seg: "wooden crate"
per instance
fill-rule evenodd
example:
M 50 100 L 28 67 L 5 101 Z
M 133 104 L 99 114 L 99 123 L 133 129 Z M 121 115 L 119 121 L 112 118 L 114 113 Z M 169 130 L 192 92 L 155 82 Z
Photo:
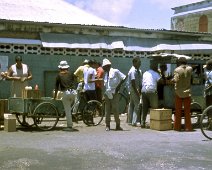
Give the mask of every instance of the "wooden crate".
M 40 90 L 22 90 L 22 98 L 25 99 L 29 98 L 32 99 L 40 99 L 41 98 L 41 94 Z
M 16 130 L 16 119 L 15 115 L 9 114 L 4 114 L 4 131 L 11 132 L 15 132 Z
M 150 129 L 162 131 L 168 130 L 172 130 L 173 129 L 172 124 L 172 120 L 150 120 Z
M 150 119 L 153 120 L 171 120 L 172 118 L 172 110 L 170 109 L 150 109 Z

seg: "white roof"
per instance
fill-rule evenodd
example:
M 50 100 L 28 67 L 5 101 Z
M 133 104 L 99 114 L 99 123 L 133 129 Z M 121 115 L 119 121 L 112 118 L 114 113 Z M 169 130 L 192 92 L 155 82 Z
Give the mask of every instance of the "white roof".
M 88 13 L 73 5 L 63 0 L 0 0 L 0 19 L 24 21 L 41 22 L 53 23 L 68 24 L 92 25 L 111 26 L 115 26 L 115 24 L 113 24 L 105 20 L 93 15 Z
M 212 9 L 212 7 L 206 7 L 204 8 L 193 10 L 188 11 L 179 13 L 173 15 L 173 17 L 182 16 L 184 15 L 198 13 L 202 12 L 211 11 Z

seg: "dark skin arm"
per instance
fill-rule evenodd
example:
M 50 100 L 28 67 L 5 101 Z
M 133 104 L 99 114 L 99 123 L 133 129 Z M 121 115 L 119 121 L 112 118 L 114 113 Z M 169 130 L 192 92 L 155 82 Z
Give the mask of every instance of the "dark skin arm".
M 131 80 L 131 84 L 133 88 L 133 89 L 138 97 L 139 97 L 141 93 L 141 89 L 139 88 L 138 90 L 136 87 L 135 80 Z
M 125 81 L 127 79 L 127 75 L 125 78 L 126 79 L 124 79 L 120 82 L 116 88 L 115 93 L 119 93 L 117 92 L 119 91 L 121 86 Z
M 12 76 L 13 72 L 11 67 L 10 67 L 5 78 L 8 80 L 12 80 L 17 81 L 21 80 L 22 81 L 31 80 L 32 78 L 32 74 L 30 70 L 28 72 L 28 76 L 26 77 L 14 77 Z

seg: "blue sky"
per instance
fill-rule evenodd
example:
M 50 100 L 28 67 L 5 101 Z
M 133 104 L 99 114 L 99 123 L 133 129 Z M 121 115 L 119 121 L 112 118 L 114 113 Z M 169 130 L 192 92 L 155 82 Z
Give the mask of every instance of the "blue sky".
M 67 1 L 90 13 L 91 13 L 106 20 L 121 26 L 125 26 L 134 28 L 153 29 L 170 29 L 170 22 L 172 16 L 175 12 L 171 8 L 183 5 L 203 1 L 201 0 L 65 0 Z

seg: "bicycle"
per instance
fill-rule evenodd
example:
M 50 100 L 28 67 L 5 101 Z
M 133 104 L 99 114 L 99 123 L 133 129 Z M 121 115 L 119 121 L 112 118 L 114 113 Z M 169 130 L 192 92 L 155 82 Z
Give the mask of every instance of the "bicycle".
M 102 103 L 96 100 L 94 100 L 86 101 L 85 93 L 80 91 L 79 98 L 77 98 L 72 106 L 71 111 L 72 109 L 72 113 L 76 113 L 71 115 L 76 119 L 77 123 L 79 119 L 83 119 L 82 120 L 86 125 L 91 126 L 95 126 L 99 125 L 102 121 L 104 116 L 103 105 Z M 80 117 L 82 118 L 79 118 Z
M 212 140 L 212 105 L 209 106 L 205 109 L 204 110 L 201 116 L 200 121 L 200 126 L 202 134 L 207 138 L 211 140 Z

